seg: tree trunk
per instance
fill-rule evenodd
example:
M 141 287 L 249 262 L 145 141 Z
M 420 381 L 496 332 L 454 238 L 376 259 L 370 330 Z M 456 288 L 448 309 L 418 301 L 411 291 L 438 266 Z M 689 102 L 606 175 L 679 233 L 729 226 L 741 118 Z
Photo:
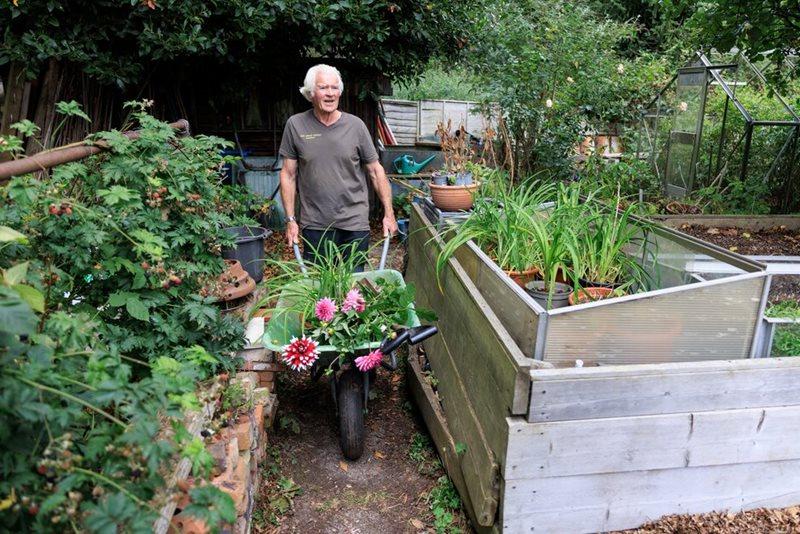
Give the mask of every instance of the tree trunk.
M 0 122 L 0 135 L 4 135 L 13 134 L 10 125 L 26 118 L 27 118 L 28 106 L 31 84 L 26 79 L 25 74 L 25 70 L 22 64 L 15 62 L 11 64 L 8 77 L 5 98 L 2 110 L 2 119 Z M 10 154 L 0 154 L 0 161 L 11 159 Z
M 33 122 L 42 129 L 36 137 L 29 140 L 27 148 L 27 155 L 32 155 L 46 148 L 51 148 L 55 140 L 51 138 L 55 121 L 55 103 L 59 100 L 62 89 L 62 69 L 59 61 L 51 58 L 41 82 L 41 88 L 37 102 Z

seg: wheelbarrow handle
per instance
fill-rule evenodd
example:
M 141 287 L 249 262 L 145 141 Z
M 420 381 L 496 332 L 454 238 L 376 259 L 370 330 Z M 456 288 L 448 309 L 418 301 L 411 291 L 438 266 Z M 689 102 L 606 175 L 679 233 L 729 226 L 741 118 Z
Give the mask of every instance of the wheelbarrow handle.
M 307 270 L 305 266 L 304 262 L 297 243 L 293 243 L 293 249 L 295 257 L 300 267 L 302 273 L 307 274 Z
M 379 270 L 383 270 L 385 267 L 385 265 L 388 254 L 389 244 L 390 246 L 391 235 L 385 235 L 383 245 L 379 266 Z

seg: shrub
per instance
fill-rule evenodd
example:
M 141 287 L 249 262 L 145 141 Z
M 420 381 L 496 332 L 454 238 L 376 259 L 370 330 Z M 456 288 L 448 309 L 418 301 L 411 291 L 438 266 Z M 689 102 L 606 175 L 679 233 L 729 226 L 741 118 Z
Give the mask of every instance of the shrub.
M 47 177 L 24 176 L 13 179 L 2 191 L 0 218 L 0 503 L 2 529 L 13 531 L 149 531 L 167 497 L 160 491 L 178 453 L 191 459 L 198 477 L 207 471 L 209 457 L 200 439 L 190 437 L 181 423 L 185 409 L 198 406 L 197 385 L 222 367 L 231 367 L 230 352 L 241 345 L 243 325 L 219 313 L 206 286 L 223 271 L 220 248 L 231 239 L 220 229 L 244 218 L 246 207 L 224 206 L 233 197 L 219 183 L 221 140 L 205 137 L 178 139 L 168 125 L 149 116 L 139 104 L 132 113 L 141 129 L 135 140 L 114 131 L 95 136 L 108 144 L 109 151 L 86 160 L 58 167 Z M 192 493 L 192 510 L 217 522 L 235 520 L 231 498 L 211 486 Z M 3 146 L 11 150 L 21 144 L 10 137 Z M 29 123 L 16 126 L 30 134 L 35 128 Z

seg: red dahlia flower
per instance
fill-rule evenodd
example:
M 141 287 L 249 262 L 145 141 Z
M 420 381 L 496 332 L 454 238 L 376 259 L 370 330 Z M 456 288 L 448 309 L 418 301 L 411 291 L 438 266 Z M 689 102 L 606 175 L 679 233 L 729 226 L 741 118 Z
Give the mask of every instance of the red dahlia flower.
M 301 371 L 310 367 L 319 358 L 318 343 L 312 339 L 304 336 L 300 339 L 292 337 L 290 344 L 283 347 L 282 356 L 283 362 L 296 371 Z

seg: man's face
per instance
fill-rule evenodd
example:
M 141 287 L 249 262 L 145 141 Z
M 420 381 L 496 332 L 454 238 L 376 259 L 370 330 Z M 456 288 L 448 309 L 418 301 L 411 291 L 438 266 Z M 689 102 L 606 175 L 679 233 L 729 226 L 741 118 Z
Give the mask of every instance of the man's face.
M 336 75 L 332 73 L 325 72 L 317 74 L 314 92 L 312 98 L 312 102 L 315 109 L 327 113 L 331 113 L 338 109 L 339 101 L 341 94 L 338 85 L 338 79 Z

